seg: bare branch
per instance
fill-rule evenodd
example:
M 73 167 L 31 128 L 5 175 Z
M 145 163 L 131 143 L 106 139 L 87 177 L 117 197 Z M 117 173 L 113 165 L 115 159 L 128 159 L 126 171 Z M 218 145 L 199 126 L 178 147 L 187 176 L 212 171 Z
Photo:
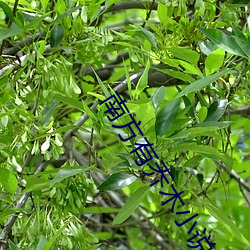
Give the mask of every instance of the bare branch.
M 220 167 L 227 172 L 230 176 L 232 178 L 238 182 L 239 184 L 240 185 L 246 190 L 249 192 L 250 192 L 250 187 L 237 173 L 233 170 L 230 171 L 222 162 L 220 165 L 219 163 L 219 167 Z

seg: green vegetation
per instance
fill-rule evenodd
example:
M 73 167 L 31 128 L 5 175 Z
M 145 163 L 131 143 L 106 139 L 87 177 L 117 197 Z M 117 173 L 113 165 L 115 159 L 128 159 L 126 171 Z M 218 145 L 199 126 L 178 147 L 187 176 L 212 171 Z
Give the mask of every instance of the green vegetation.
M 0 2 L 0 211 L 0 249 L 23 250 L 75 249 L 94 250 L 118 249 L 173 250 L 188 249 L 188 244 L 195 246 L 198 239 L 203 237 L 203 229 L 207 228 L 205 236 L 211 235 L 210 242 L 216 243 L 215 250 L 250 250 L 250 170 L 249 166 L 250 154 L 250 85 L 249 64 L 250 50 L 250 6 L 246 0 L 215 1 L 193 0 L 145 1 L 93 0 L 8 0 Z M 107 116 L 107 106 L 99 104 L 118 92 L 132 115 L 126 114 L 111 122 Z M 159 157 L 139 166 L 137 153 L 130 153 L 146 137 Z M 174 177 L 167 176 L 169 184 L 164 180 L 150 187 L 151 183 L 161 179 L 161 174 L 145 175 L 157 161 L 162 168 L 162 159 Z M 158 192 L 172 193 L 171 184 L 178 192 L 185 191 L 181 196 L 185 206 L 177 199 L 173 212 L 190 211 L 190 214 L 177 215 L 171 212 L 173 200 L 163 206 L 161 204 L 170 198 Z M 143 135 L 132 125 L 136 135 L 126 141 L 119 140 L 131 136 L 129 127 L 117 129 L 111 125 L 122 126 L 131 122 L 131 116 L 138 122 Z M 198 213 L 198 217 L 180 227 L 174 222 L 181 223 Z M 186 241 L 195 235 L 197 230 L 202 234 L 191 243 Z M 188 233 L 195 219 L 197 223 L 192 234 Z M 204 249 L 209 249 L 208 243 L 202 242 Z

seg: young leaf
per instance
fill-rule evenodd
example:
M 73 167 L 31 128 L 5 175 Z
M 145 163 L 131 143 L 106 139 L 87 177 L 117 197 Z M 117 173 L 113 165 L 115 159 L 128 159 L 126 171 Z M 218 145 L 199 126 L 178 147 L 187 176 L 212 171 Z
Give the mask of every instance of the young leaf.
M 18 181 L 16 177 L 12 172 L 7 169 L 3 168 L 0 168 L 0 182 L 5 189 L 12 194 L 14 194 L 16 191 L 18 187 Z
M 173 124 L 178 113 L 179 108 L 179 104 L 178 99 L 174 99 L 171 103 L 169 103 L 166 107 L 162 109 L 156 117 L 155 128 L 156 134 L 157 136 L 161 136 L 167 132 L 167 131 L 171 126 Z
M 225 51 L 221 49 L 218 49 L 209 54 L 205 61 L 205 72 L 207 76 L 210 75 L 220 69 L 220 68 L 223 64 L 225 53 Z
M 139 188 L 128 198 L 128 199 L 117 215 L 114 219 L 112 223 L 113 224 L 120 224 L 126 220 L 134 211 L 135 210 L 146 195 L 148 192 L 150 187 L 148 186 L 143 186 Z
M 163 24 L 167 24 L 168 17 L 167 14 L 168 12 L 166 4 L 160 1 L 158 4 L 157 11 L 158 17 L 161 23 Z
M 98 188 L 100 190 L 117 190 L 129 185 L 132 183 L 136 180 L 136 177 L 133 175 L 127 173 L 121 172 L 119 173 L 117 173 L 113 174 L 106 179 Z
M 62 25 L 60 24 L 59 24 L 55 26 L 54 27 L 51 32 L 50 41 L 50 43 L 51 47 L 56 47 L 61 41 L 63 37 L 64 33 L 64 29 Z

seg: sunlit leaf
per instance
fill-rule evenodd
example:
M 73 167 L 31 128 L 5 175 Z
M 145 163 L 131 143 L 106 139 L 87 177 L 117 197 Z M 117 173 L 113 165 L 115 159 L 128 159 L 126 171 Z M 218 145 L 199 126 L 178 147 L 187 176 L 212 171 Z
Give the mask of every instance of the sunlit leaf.
M 113 224 L 120 224 L 123 222 L 131 215 L 141 202 L 148 192 L 150 187 L 148 186 L 143 186 L 139 188 L 128 198 L 128 199 L 115 218 L 112 223 Z
M 205 61 L 205 69 L 206 75 L 210 75 L 220 69 L 220 68 L 223 64 L 225 53 L 222 49 L 218 49 L 209 54 Z
M 12 194 L 14 194 L 16 191 L 18 187 L 18 181 L 16 177 L 12 172 L 7 169 L 3 168 L 0 168 L 0 182 L 5 189 Z

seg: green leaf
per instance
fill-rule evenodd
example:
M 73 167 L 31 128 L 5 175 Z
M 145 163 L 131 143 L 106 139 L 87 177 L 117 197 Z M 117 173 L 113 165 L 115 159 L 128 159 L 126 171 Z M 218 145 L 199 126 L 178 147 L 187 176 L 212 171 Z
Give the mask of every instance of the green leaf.
M 0 222 L 3 223 L 4 223 L 6 219 L 8 219 L 9 216 L 15 213 L 22 212 L 24 211 L 23 207 L 21 210 L 20 208 L 18 209 L 9 208 L 7 207 L 5 211 L 0 212 Z
M 47 250 L 51 249 L 52 246 L 54 242 L 65 229 L 68 225 L 69 223 L 68 221 L 67 223 L 63 222 L 65 223 L 64 226 L 63 226 L 58 230 L 54 233 L 53 237 L 46 243 L 42 250 Z
M 194 82 L 189 85 L 177 95 L 177 98 L 187 94 L 193 92 L 197 91 L 212 83 L 217 80 L 224 75 L 230 72 L 230 70 L 224 70 L 220 72 L 219 72 L 201 79 Z
M 148 186 L 143 186 L 139 188 L 128 198 L 128 199 L 117 215 L 114 219 L 112 223 L 113 224 L 120 224 L 126 220 L 134 211 L 138 206 L 143 199 L 147 194 L 149 190 L 150 187 Z
M 43 250 L 43 248 L 46 244 L 48 242 L 45 236 L 43 235 L 41 235 L 37 246 L 36 249 L 37 250 Z
M 33 176 L 26 178 L 26 187 L 24 191 L 25 192 L 38 191 L 43 190 L 49 188 L 51 184 L 51 180 L 46 179 L 41 177 Z
M 191 82 L 195 81 L 195 79 L 187 74 L 182 72 L 171 69 L 162 69 L 156 68 L 156 70 L 166 74 L 173 77 L 181 80 L 184 81 L 191 83 Z
M 23 250 L 20 248 L 16 245 L 10 240 L 8 241 L 10 249 L 11 250 Z
M 96 214 L 111 213 L 115 213 L 120 211 L 120 209 L 116 208 L 108 207 L 96 206 L 92 206 L 90 207 L 82 207 L 81 211 L 80 209 L 81 214 Z
M 12 194 L 14 194 L 16 191 L 18 187 L 18 181 L 16 177 L 12 172 L 7 169 L 3 168 L 0 168 L 0 182 L 4 188 L 5 189 Z
M 193 175 L 195 176 L 195 177 L 198 181 L 201 187 L 202 187 L 204 181 L 204 177 L 202 173 L 193 168 L 185 167 L 185 169 Z
M 83 7 L 83 5 L 79 5 L 75 7 L 73 7 L 73 8 L 66 11 L 57 17 L 55 21 L 52 23 L 58 23 L 58 22 L 66 17 L 71 14 L 77 11 L 81 8 Z
M 207 132 L 214 131 L 220 128 L 217 127 L 194 127 L 186 129 L 170 137 L 170 139 L 188 139 L 193 138 L 199 136 L 206 135 Z
M 137 84 L 134 95 L 135 97 L 136 99 L 142 91 L 147 87 L 148 83 L 148 73 L 150 66 L 150 61 L 148 60 L 145 68 L 144 71 L 141 76 Z
M 153 106 L 155 110 L 156 112 L 158 108 L 164 99 L 166 92 L 166 88 L 167 87 L 161 86 L 155 93 L 152 97 L 151 99 L 152 101 Z
M 94 70 L 93 70 L 97 80 L 101 87 L 104 93 L 107 98 L 111 96 L 110 92 L 108 90 L 105 85 L 100 78 L 96 73 Z
M 7 38 L 18 35 L 24 31 L 24 30 L 19 28 L 19 27 L 15 25 L 10 28 L 4 29 L 2 29 L 0 31 L 0 41 L 2 41 Z
M 136 34 L 140 33 L 140 37 L 141 36 L 143 40 L 145 40 L 149 41 L 153 48 L 156 48 L 157 46 L 155 39 L 155 35 L 151 32 L 150 31 L 139 26 L 140 30 L 136 32 Z
M 161 23 L 166 24 L 167 24 L 168 17 L 167 14 L 168 12 L 166 4 L 162 2 L 159 2 L 158 4 L 157 11 L 158 17 Z
M 190 143 L 187 143 L 177 144 L 172 147 L 171 152 L 178 152 L 186 150 L 196 152 L 217 162 L 218 161 L 223 161 L 231 170 L 232 165 L 232 161 L 230 157 L 229 157 L 225 154 L 221 153 L 215 148 L 210 146 L 204 145 L 198 145 L 194 142 Z
M 0 1 L 0 8 L 2 8 L 6 16 L 12 21 L 14 21 L 14 17 L 13 13 L 11 9 L 7 4 L 2 1 Z
M 225 128 L 232 124 L 232 122 L 230 121 L 216 122 L 218 121 L 203 121 L 205 122 L 198 123 L 192 126 L 195 127 L 217 127 L 217 129 L 220 129 Z
M 50 43 L 51 47 L 55 47 L 60 43 L 63 38 L 64 32 L 64 27 L 60 24 L 59 24 L 55 26 L 54 27 L 51 32 L 50 41 Z
M 171 103 L 169 103 L 166 107 L 162 109 L 156 117 L 155 128 L 156 134 L 157 136 L 161 136 L 167 132 L 167 131 L 171 126 L 174 122 L 178 113 L 179 108 L 179 104 L 178 99 L 174 99 Z
M 204 201 L 200 199 L 203 203 L 211 215 L 216 218 L 219 222 L 221 222 L 226 229 L 235 237 L 239 240 L 246 246 L 249 248 L 250 248 L 250 243 L 240 231 L 233 221 L 228 218 L 224 213 L 224 212 L 220 210 L 211 204 Z
M 241 48 L 237 42 L 236 38 L 232 36 L 229 36 L 225 34 L 221 31 L 216 29 L 208 29 L 200 28 L 201 32 L 202 32 L 213 42 L 220 48 L 232 54 L 238 55 L 242 57 L 246 57 L 246 55 Z
M 70 106 L 79 110 L 83 112 L 85 112 L 85 111 L 81 102 L 75 99 L 71 98 L 67 96 L 65 96 L 57 92 L 54 92 L 53 97 L 58 100 L 69 105 Z
M 200 122 L 203 122 L 205 119 L 207 115 L 208 109 L 206 107 L 202 106 L 198 112 L 198 117 Z
M 46 9 L 49 2 L 49 0 L 42 0 L 40 1 L 43 8 Z
M 250 57 L 250 43 L 244 36 L 244 39 L 243 39 L 240 37 L 235 37 L 236 40 L 238 44 L 245 54 L 249 57 Z
M 179 65 L 183 67 L 184 68 L 184 72 L 187 73 L 197 75 L 201 77 L 203 77 L 203 75 L 197 66 L 193 66 L 193 65 L 187 62 L 180 60 L 179 61 Z
M 73 176 L 86 171 L 86 169 L 82 167 L 77 166 L 77 167 L 70 166 L 66 166 L 66 167 L 60 169 L 54 178 L 51 183 L 51 186 L 55 184 L 56 183 L 60 182 L 66 178 L 71 177 L 69 176 Z
M 223 64 L 224 61 L 225 51 L 221 49 L 218 49 L 209 54 L 205 61 L 205 72 L 207 76 L 210 75 L 220 69 L 220 68 Z
M 49 104 L 45 104 L 44 107 L 42 114 L 42 124 L 46 124 L 50 119 L 53 115 L 56 109 L 58 108 L 59 102 L 55 100 L 52 100 Z
M 200 55 L 198 52 L 188 49 L 179 47 L 173 47 L 168 49 L 175 57 L 179 58 L 191 63 L 192 65 L 196 66 L 198 62 Z
M 194 166 L 198 166 L 200 163 L 204 158 L 202 155 L 195 155 L 195 156 L 191 158 L 185 162 L 184 167 L 184 168 L 187 167 L 193 168 Z
M 106 179 L 98 188 L 100 190 L 117 190 L 129 185 L 135 181 L 136 179 L 137 178 L 133 175 L 127 173 L 121 172 L 113 174 Z
M 228 100 L 226 99 L 221 99 L 223 100 L 216 101 L 209 106 L 208 111 L 207 118 L 206 116 L 205 122 L 210 121 L 219 121 L 220 119 L 224 114 L 226 110 L 228 104 Z

